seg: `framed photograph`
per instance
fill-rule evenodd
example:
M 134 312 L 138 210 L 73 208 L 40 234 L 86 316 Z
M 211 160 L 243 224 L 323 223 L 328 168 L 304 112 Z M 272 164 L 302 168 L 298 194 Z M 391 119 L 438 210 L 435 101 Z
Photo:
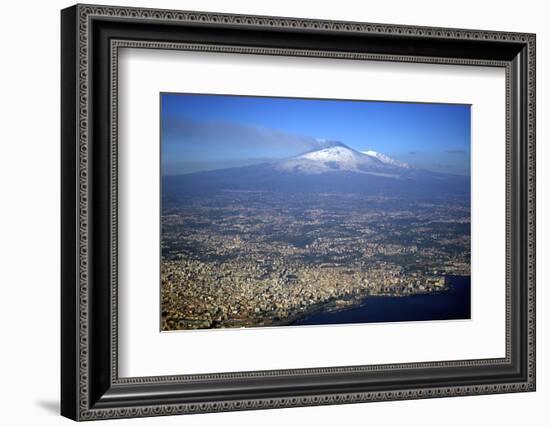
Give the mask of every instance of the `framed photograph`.
M 535 34 L 84 5 L 77 5 L 61 11 L 62 85 L 62 307 L 61 413 L 74 420 L 85 420 L 500 393 L 535 391 Z

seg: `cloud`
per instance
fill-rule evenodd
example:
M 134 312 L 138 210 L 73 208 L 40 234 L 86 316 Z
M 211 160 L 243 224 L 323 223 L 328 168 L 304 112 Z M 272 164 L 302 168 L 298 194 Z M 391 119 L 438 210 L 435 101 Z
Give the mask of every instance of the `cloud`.
M 276 129 L 250 126 L 224 121 L 198 121 L 173 117 L 168 117 L 163 120 L 163 140 L 170 144 L 194 144 L 199 143 L 203 146 L 209 145 L 223 149 L 269 149 L 288 150 L 300 152 L 312 149 L 318 146 L 319 142 L 312 137 L 295 134 Z

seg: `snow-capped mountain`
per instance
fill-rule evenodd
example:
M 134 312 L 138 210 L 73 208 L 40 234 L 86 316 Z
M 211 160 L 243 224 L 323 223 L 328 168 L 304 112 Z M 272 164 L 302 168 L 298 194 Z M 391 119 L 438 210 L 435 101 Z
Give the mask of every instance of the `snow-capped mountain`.
M 186 193 L 230 190 L 288 192 L 354 192 L 406 196 L 414 194 L 457 193 L 469 194 L 471 180 L 466 176 L 458 176 L 418 169 L 390 158 L 383 154 L 370 151 L 363 153 L 353 149 L 340 142 L 321 141 L 316 149 L 293 157 L 272 162 L 247 166 L 199 172 L 184 175 L 163 177 L 163 196 L 177 197 Z
M 411 168 L 411 166 L 407 163 L 396 160 L 386 155 L 372 150 L 367 150 L 369 151 L 361 151 L 363 154 L 376 158 L 386 164 L 394 165 L 395 166 L 405 168 Z
M 324 142 L 320 149 L 304 153 L 294 157 L 280 161 L 275 164 L 275 168 L 279 171 L 291 173 L 312 174 L 316 174 L 332 172 L 348 172 L 377 175 L 388 177 L 399 177 L 401 172 L 400 168 L 408 168 L 409 166 L 392 159 L 382 154 L 376 153 L 372 150 L 365 153 L 357 151 L 347 146 L 340 142 Z

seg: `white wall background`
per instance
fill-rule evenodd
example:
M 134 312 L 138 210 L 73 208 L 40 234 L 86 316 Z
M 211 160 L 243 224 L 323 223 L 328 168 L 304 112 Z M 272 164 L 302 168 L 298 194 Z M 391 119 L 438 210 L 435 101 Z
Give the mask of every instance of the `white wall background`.
M 69 420 L 59 417 L 59 202 L 59 9 L 73 4 L 67 1 L 53 0 L 48 2 L 26 1 L 3 4 L 1 25 L 2 61 L 0 68 L 0 218 L 0 324 L 1 330 L 0 379 L 1 423 L 7 425 L 30 424 L 69 424 Z M 550 128 L 545 118 L 550 115 L 548 80 L 550 73 L 550 34 L 544 2 L 535 0 L 513 1 L 506 0 L 445 2 L 428 0 L 371 2 L 340 0 L 336 2 L 281 0 L 258 1 L 246 0 L 209 0 L 113 1 L 104 0 L 102 4 L 118 4 L 137 6 L 391 23 L 532 32 L 537 33 L 538 174 L 537 178 L 538 254 L 538 388 L 537 393 L 378 403 L 172 417 L 109 421 L 101 424 L 121 424 L 256 425 L 305 424 L 328 425 L 353 423 L 464 426 L 484 421 L 499 425 L 548 424 L 548 403 L 550 399 L 550 314 L 550 292 L 546 286 L 550 277 L 550 227 L 547 219 L 550 215 L 550 169 L 544 166 L 550 159 L 550 150 L 547 144 Z

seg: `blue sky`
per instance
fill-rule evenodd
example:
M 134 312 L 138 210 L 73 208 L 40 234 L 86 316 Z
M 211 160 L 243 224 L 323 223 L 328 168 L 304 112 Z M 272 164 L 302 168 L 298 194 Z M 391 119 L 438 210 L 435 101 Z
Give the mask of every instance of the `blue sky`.
M 291 156 L 314 149 L 318 139 L 337 140 L 359 151 L 375 150 L 420 168 L 464 175 L 470 175 L 470 105 L 328 100 L 210 95 L 169 94 L 164 92 L 161 96 L 161 126 L 162 174 L 178 174 L 258 163 Z

